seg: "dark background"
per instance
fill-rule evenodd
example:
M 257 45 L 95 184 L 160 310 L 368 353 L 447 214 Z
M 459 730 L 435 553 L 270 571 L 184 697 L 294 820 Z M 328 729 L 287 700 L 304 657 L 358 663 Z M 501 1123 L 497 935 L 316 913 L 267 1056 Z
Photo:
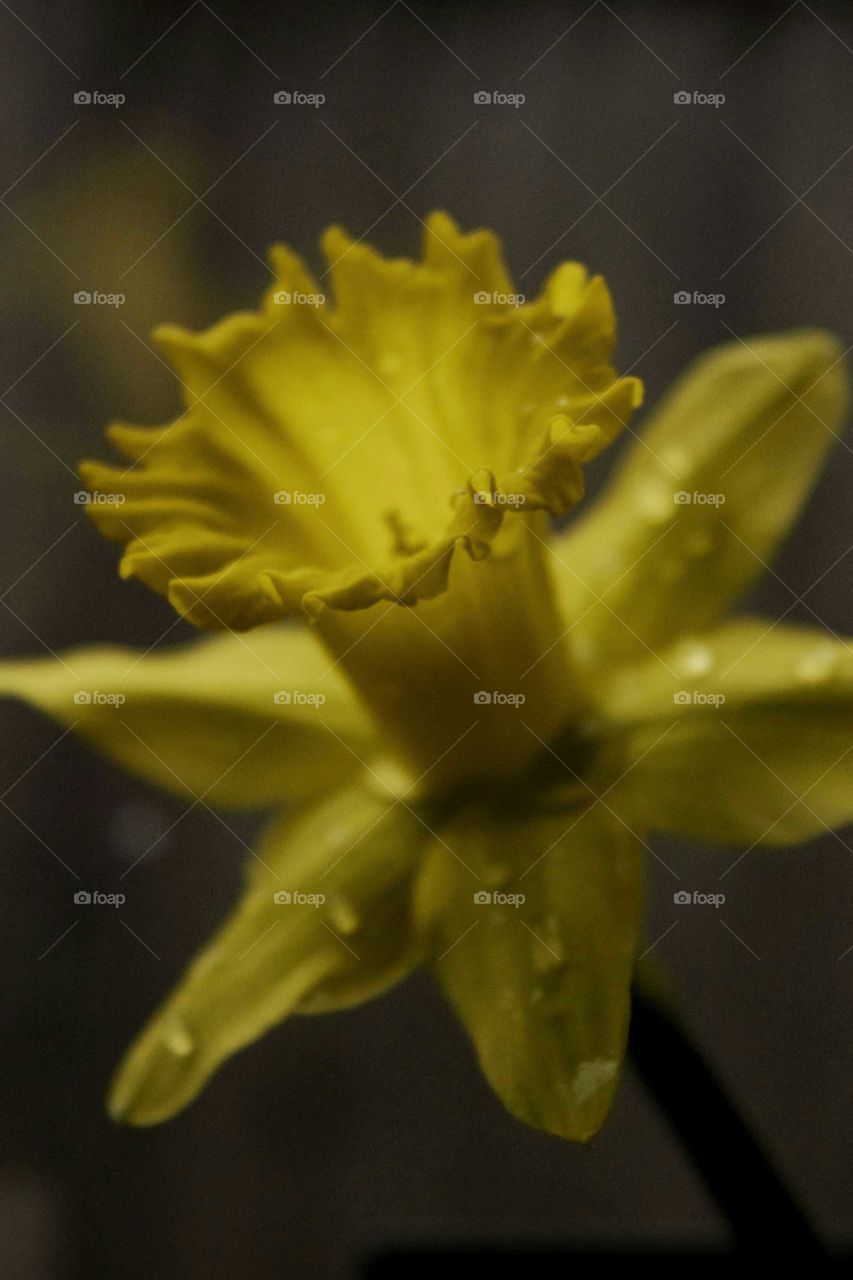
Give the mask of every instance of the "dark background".
M 0 410 L 4 478 L 0 516 L 0 643 L 7 654 L 35 654 L 98 638 L 150 646 L 174 621 L 166 605 L 138 585 L 117 582 L 115 549 L 99 541 L 73 500 L 75 461 L 97 451 L 106 420 L 164 421 L 177 407 L 174 381 L 144 343 L 159 320 L 197 327 L 254 302 L 267 281 L 263 252 L 280 238 L 318 262 L 316 238 L 334 220 L 394 253 L 416 251 L 422 215 L 436 206 L 500 231 L 520 288 L 531 295 L 561 257 L 577 257 L 608 277 L 621 318 L 621 363 L 645 377 L 651 400 L 699 349 L 737 334 L 821 323 L 853 342 L 853 13 L 841 4 L 753 6 L 681 4 L 269 4 L 69 4 L 1 2 L 3 151 L 0 217 Z M 0 745 L 0 919 L 3 979 L 0 1114 L 0 1272 L 11 1279 L 354 1277 L 368 1255 L 396 1243 L 465 1241 L 706 1247 L 725 1244 L 726 1230 L 667 1126 L 629 1072 L 613 1116 L 592 1150 L 575 1149 L 516 1125 L 491 1096 L 447 1007 L 423 978 L 352 1014 L 290 1022 L 231 1063 L 194 1107 L 164 1128 L 140 1132 L 110 1126 L 101 1099 L 121 1050 L 225 910 L 237 887 L 242 848 L 211 816 L 192 811 L 127 879 L 127 906 L 73 925 L 73 880 L 53 853 L 104 889 L 187 807 L 122 776 L 68 737 L 52 749 L 59 731 L 18 706 L 3 705 Z M 830 834 L 805 849 L 751 853 L 725 881 L 727 932 L 712 910 L 677 918 L 667 871 L 652 865 L 648 936 L 673 972 L 689 1026 L 829 1242 L 843 1248 L 851 1239 L 853 851 Z M 750 603 L 768 614 L 853 631 L 853 455 L 838 448 L 792 540 Z M 732 853 L 670 844 L 665 856 L 686 883 L 715 892 Z M 122 309 L 75 307 L 79 288 L 126 293 Z M 279 88 L 327 94 L 323 108 L 272 105 Z M 474 107 L 477 89 L 526 94 L 524 107 Z M 78 89 L 126 94 L 123 108 L 74 106 Z M 726 294 L 721 308 L 673 305 L 680 288 Z M 724 106 L 673 104 L 677 90 L 726 94 Z M 228 816 L 236 831 L 250 837 L 253 822 Z

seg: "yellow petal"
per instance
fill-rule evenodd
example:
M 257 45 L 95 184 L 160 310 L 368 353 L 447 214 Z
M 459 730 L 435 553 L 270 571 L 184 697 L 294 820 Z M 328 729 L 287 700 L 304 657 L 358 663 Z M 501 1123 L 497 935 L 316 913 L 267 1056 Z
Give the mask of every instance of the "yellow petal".
M 147 653 L 117 646 L 72 650 L 56 658 L 14 660 L 0 663 L 0 694 L 20 698 L 64 725 L 69 725 L 94 747 L 135 774 L 180 795 L 230 807 L 260 807 L 288 799 L 297 802 L 321 792 L 352 774 L 371 747 L 372 728 L 356 697 L 311 633 L 292 627 L 273 626 L 259 629 L 248 636 L 225 635 Z
M 606 733 L 610 770 L 625 776 L 608 801 L 632 823 L 708 842 L 783 845 L 807 839 L 853 822 L 853 643 L 812 628 L 751 620 L 731 623 L 694 640 L 684 640 L 654 656 L 624 667 L 603 686 L 599 710 Z
M 295 823 L 275 824 L 260 845 L 259 856 L 268 869 L 256 866 L 242 901 L 132 1046 L 111 1088 L 110 1109 L 114 1117 L 136 1125 L 158 1124 L 188 1104 L 224 1061 L 292 1013 L 338 1008 L 366 999 L 404 976 L 419 957 L 411 921 L 409 883 L 425 830 L 402 807 L 376 795 L 353 789 L 341 792 Z
M 713 625 L 765 567 L 793 522 L 844 422 L 848 400 L 848 381 L 838 341 L 824 331 L 808 330 L 726 344 L 701 358 L 676 383 L 652 414 L 600 502 L 556 543 L 554 564 L 579 658 L 606 669 L 615 661 L 639 656 L 677 637 Z
M 455 553 L 484 558 L 503 524 L 542 510 L 561 515 L 583 494 L 582 466 L 613 439 L 641 398 L 637 379 L 618 379 L 611 365 L 616 326 L 605 283 L 572 263 L 558 269 L 537 301 L 516 306 L 495 236 L 483 230 L 464 236 L 444 214 L 429 219 L 422 261 L 389 260 L 334 227 L 325 237 L 334 309 L 295 255 L 281 248 L 272 255 L 278 278 L 259 313 L 237 313 L 201 335 L 163 328 L 157 339 L 184 382 L 185 412 L 175 423 L 151 431 L 117 424 L 109 434 L 130 465 L 82 464 L 81 475 L 94 497 L 87 509 L 103 534 L 126 545 L 121 572 L 141 578 L 199 627 L 244 629 L 297 612 L 365 609 L 383 599 L 408 605 L 444 593 Z M 488 517 L 472 508 L 473 477 L 486 473 L 494 479 Z
M 631 979 L 642 900 L 642 850 L 638 840 L 601 807 L 581 814 L 487 821 L 471 816 L 443 830 L 443 843 L 434 848 L 419 884 L 419 909 L 441 983 L 474 1042 L 483 1071 L 506 1107 L 521 1121 L 559 1136 L 586 1143 L 597 1133 L 612 1103 L 627 1039 Z

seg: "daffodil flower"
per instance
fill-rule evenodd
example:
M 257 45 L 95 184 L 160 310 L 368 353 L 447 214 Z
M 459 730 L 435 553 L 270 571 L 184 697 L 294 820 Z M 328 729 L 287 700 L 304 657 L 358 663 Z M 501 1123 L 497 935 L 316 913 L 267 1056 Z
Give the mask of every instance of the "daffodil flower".
M 164 327 L 156 338 L 182 380 L 185 407 L 175 422 L 153 429 L 117 424 L 108 433 L 126 462 L 82 465 L 95 525 L 124 548 L 120 571 L 163 594 L 190 623 L 221 633 L 187 646 L 143 654 L 108 646 L 1 666 L 0 686 L 76 730 L 123 766 L 181 796 L 229 807 L 282 807 L 251 852 L 243 899 L 130 1049 L 111 1090 L 112 1114 L 137 1125 L 159 1122 L 190 1102 L 224 1060 L 287 1016 L 341 1009 L 380 993 L 422 964 L 431 966 L 470 1035 L 487 1078 L 513 1115 L 546 1131 L 584 1142 L 597 1132 L 613 1099 L 628 1032 L 630 984 L 639 946 L 649 832 L 751 846 L 789 844 L 853 820 L 853 660 L 848 643 L 816 629 L 725 615 L 766 564 L 806 498 L 845 414 L 846 381 L 836 340 L 815 329 L 730 343 L 703 357 L 670 391 L 626 453 L 604 496 L 559 533 L 553 525 L 583 498 L 585 466 L 626 428 L 641 398 L 640 383 L 613 370 L 614 314 L 606 284 L 573 261 L 558 266 L 535 301 L 517 299 L 492 233 L 462 234 L 445 214 L 430 217 L 421 261 L 389 260 L 335 228 L 324 239 L 330 270 L 318 283 L 289 249 L 272 252 L 276 280 L 258 312 L 235 314 L 201 335 Z M 81 696 L 81 689 L 121 693 L 125 703 Z

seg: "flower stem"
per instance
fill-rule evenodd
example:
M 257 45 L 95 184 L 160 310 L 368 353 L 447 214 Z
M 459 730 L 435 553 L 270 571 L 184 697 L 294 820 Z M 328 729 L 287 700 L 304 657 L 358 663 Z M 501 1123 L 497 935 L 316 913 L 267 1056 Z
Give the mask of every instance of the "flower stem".
M 721 1085 L 674 1015 L 644 988 L 635 985 L 629 1044 L 630 1053 L 647 1089 L 672 1126 L 709 1191 L 728 1220 L 737 1250 L 818 1255 L 825 1252 L 804 1214 L 768 1160 Z

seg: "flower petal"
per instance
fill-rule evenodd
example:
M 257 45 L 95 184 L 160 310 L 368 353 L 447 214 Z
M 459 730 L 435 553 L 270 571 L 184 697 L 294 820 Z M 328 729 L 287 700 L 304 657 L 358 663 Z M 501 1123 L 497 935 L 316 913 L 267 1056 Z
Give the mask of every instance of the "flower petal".
M 404 976 L 420 958 L 411 923 L 410 879 L 422 845 L 423 828 L 398 804 L 354 788 L 337 794 L 296 822 L 273 825 L 258 851 L 263 864 L 253 867 L 249 885 L 240 904 L 137 1039 L 119 1069 L 109 1097 L 112 1116 L 140 1126 L 162 1122 L 189 1103 L 225 1060 L 294 1012 L 318 1012 L 366 1000 Z M 320 905 L 309 900 L 319 894 L 325 899 Z
M 682 635 L 712 625 L 763 569 L 799 511 L 843 423 L 848 401 L 848 383 L 839 345 L 831 335 L 816 329 L 726 344 L 703 357 L 682 376 L 657 408 L 600 502 L 554 546 L 565 609 L 581 658 L 606 668 L 615 660 L 639 656 Z
M 372 727 L 358 700 L 312 634 L 296 627 L 273 626 L 259 629 L 248 636 L 227 635 L 147 653 L 117 646 L 72 650 L 59 657 L 0 662 L 0 693 L 20 698 L 78 733 L 97 749 L 143 778 L 178 794 L 229 807 L 260 807 L 286 800 L 301 801 L 343 781 L 371 748 Z
M 278 278 L 259 313 L 240 313 L 197 335 L 169 326 L 157 338 L 183 381 L 186 410 L 172 425 L 150 430 L 116 424 L 109 434 L 130 465 L 82 464 L 81 475 L 94 496 L 87 509 L 103 534 L 126 545 L 120 572 L 141 578 L 199 627 L 244 629 L 297 612 L 364 609 L 384 599 L 409 605 L 445 591 L 454 552 L 484 557 L 505 518 L 517 518 L 517 506 L 563 514 L 583 491 L 581 466 L 611 441 L 641 399 L 637 379 L 618 379 L 611 365 L 616 326 L 607 287 L 575 263 L 559 267 L 536 302 L 514 306 L 496 238 L 484 230 L 463 236 L 445 214 L 430 218 L 422 261 L 389 260 L 334 227 L 324 240 L 337 305 L 332 310 L 296 255 L 282 248 L 272 255 Z M 477 475 L 493 480 L 489 515 L 471 510 Z
M 688 641 L 619 671 L 603 688 L 599 708 L 607 738 L 610 768 L 626 775 L 610 795 L 612 804 L 644 828 L 662 830 L 717 845 L 728 842 L 785 846 L 853 822 L 853 641 L 836 639 L 818 629 L 748 620 L 725 625 L 696 641 Z
M 565 815 L 481 823 L 472 817 L 444 832 L 445 841 L 433 850 L 419 886 L 420 914 L 431 934 L 435 968 L 444 988 L 474 1042 L 484 1074 L 509 1110 L 524 1123 L 582 1143 L 597 1133 L 612 1103 L 627 1039 L 630 983 L 642 902 L 642 850 L 638 840 L 603 809 L 593 809 L 571 819 Z M 524 895 L 520 905 L 512 905 L 512 895 Z

